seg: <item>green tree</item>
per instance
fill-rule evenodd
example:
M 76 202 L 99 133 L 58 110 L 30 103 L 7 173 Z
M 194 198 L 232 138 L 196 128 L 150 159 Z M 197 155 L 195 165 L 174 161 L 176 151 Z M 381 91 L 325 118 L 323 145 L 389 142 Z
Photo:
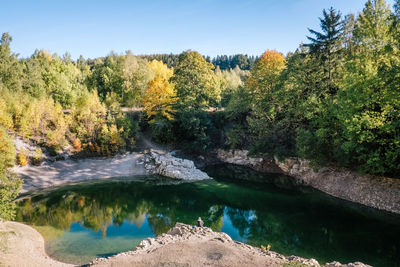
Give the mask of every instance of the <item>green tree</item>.
M 303 51 L 304 55 L 305 70 L 314 72 L 308 75 L 304 75 L 304 70 L 297 69 L 297 73 L 305 76 L 301 78 L 302 84 L 294 90 L 300 94 L 295 96 L 301 99 L 297 103 L 293 102 L 293 106 L 298 110 L 291 108 L 295 115 L 296 120 L 292 120 L 292 125 L 297 125 L 295 130 L 296 142 L 296 152 L 300 157 L 311 159 L 316 163 L 320 164 L 324 164 L 335 159 L 335 154 L 340 154 L 335 143 L 335 137 L 339 132 L 337 118 L 332 114 L 335 107 L 336 95 L 340 87 L 343 75 L 342 69 L 345 61 L 345 54 L 344 47 L 351 47 L 352 37 L 352 24 L 351 15 L 346 21 L 346 25 L 341 21 L 341 13 L 331 8 L 327 11 L 323 9 L 323 16 L 320 20 L 321 32 L 309 29 L 310 33 L 316 37 L 307 37 L 312 43 L 305 45 L 309 50 Z M 289 86 L 294 81 L 288 82 L 284 81 L 285 86 Z M 312 80 L 305 81 L 305 77 Z M 300 116 L 302 111 L 305 116 Z
M 146 60 L 137 57 L 129 53 L 124 57 L 122 70 L 122 74 L 123 82 L 122 87 L 123 91 L 122 100 L 124 105 L 130 107 L 134 106 L 139 106 L 141 103 L 143 95 L 147 87 L 149 81 L 153 79 L 154 75 Z
M 6 88 L 15 92 L 21 90 L 21 86 L 22 68 L 21 64 L 19 63 L 16 55 L 11 52 L 10 45 L 12 38 L 8 33 L 3 33 L 1 37 L 0 44 L 0 83 L 4 84 Z
M 244 86 L 244 82 L 249 74 L 249 71 L 245 71 L 241 70 L 237 65 L 234 69 L 224 70 L 220 70 L 219 66 L 217 66 L 215 72 L 216 75 L 220 86 L 221 96 L 221 106 L 225 107 L 229 102 L 230 98 L 231 98 L 233 93 L 238 90 L 239 87 Z
M 246 87 L 249 93 L 251 101 L 251 114 L 247 119 L 250 131 L 254 140 L 253 150 L 257 152 L 273 154 L 273 151 L 269 151 L 271 131 L 275 117 L 276 112 L 274 103 L 276 99 L 275 98 L 274 93 L 277 89 L 282 71 L 286 68 L 286 59 L 282 54 L 276 51 L 267 50 L 259 59 L 254 67 L 251 69 L 250 74 L 246 82 Z
M 7 170 L 10 166 L 11 168 L 14 164 L 15 158 L 15 148 L 13 142 L 7 134 L 4 128 L 0 127 L 0 219 L 7 220 L 12 220 L 15 216 L 15 205 L 13 201 L 17 196 L 21 188 L 22 180 L 18 178 L 15 174 Z
M 338 107 L 335 114 L 339 120 L 342 131 L 340 143 L 348 164 L 357 164 L 361 170 L 369 173 L 384 174 L 394 174 L 399 173 L 398 163 L 400 159 L 399 134 L 400 129 L 399 120 L 399 100 L 398 88 L 399 62 L 392 50 L 393 38 L 391 30 L 391 22 L 390 9 L 384 0 L 369 0 L 358 18 L 354 35 L 356 52 L 347 65 L 342 89 L 338 96 Z
M 153 74 L 146 61 L 129 53 L 125 55 L 119 55 L 112 53 L 104 59 L 97 59 L 94 64 L 93 68 L 93 72 L 89 80 L 89 85 L 92 90 L 97 90 L 102 101 L 104 101 L 109 94 L 113 93 L 119 97 L 118 101 L 124 106 L 140 106 L 144 92 L 147 87 L 147 83 L 153 78 Z
M 175 87 L 177 91 L 178 101 L 178 106 L 181 108 L 194 108 L 196 109 L 207 106 L 211 101 L 220 102 L 220 92 L 216 77 L 213 71 L 214 67 L 211 63 L 207 62 L 198 52 L 192 51 L 185 51 L 179 57 L 179 61 L 174 71 L 174 75 L 171 80 L 175 83 Z

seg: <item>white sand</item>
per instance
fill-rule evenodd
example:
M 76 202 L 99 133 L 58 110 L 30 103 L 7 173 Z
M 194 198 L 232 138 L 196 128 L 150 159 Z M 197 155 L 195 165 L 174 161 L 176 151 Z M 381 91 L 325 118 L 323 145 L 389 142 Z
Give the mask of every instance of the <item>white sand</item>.
M 86 181 L 119 177 L 126 177 L 138 175 L 146 175 L 147 172 L 142 163 L 144 157 L 143 153 L 130 153 L 132 154 L 119 155 L 111 158 L 91 159 L 84 159 L 74 160 L 70 159 L 62 161 L 58 161 L 53 163 L 45 163 L 40 166 L 33 166 L 29 165 L 22 167 L 15 166 L 12 170 L 17 173 L 24 181 L 21 193 L 25 193 L 31 191 L 66 184 L 71 184 Z

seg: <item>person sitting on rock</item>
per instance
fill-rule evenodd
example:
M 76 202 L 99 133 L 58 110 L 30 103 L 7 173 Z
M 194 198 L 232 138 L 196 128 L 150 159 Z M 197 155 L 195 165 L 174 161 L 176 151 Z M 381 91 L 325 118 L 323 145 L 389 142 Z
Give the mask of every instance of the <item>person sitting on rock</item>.
M 201 218 L 200 216 L 197 221 L 197 226 L 199 227 L 203 227 L 204 223 Z

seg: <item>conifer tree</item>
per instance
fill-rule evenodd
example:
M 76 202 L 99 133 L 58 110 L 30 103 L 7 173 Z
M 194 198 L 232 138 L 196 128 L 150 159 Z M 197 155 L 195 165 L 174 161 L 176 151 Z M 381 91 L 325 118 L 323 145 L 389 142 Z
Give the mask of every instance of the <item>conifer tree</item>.
M 338 78 L 337 72 L 342 60 L 341 54 L 342 50 L 343 24 L 341 17 L 341 13 L 331 7 L 329 10 L 323 10 L 323 17 L 319 19 L 322 32 L 319 32 L 315 30 L 309 29 L 309 31 L 314 37 L 306 36 L 312 43 L 305 45 L 310 48 L 310 52 L 320 61 L 320 65 L 323 70 L 323 79 L 326 84 L 324 89 L 327 89 L 328 93 L 333 94 L 337 91 L 337 82 Z

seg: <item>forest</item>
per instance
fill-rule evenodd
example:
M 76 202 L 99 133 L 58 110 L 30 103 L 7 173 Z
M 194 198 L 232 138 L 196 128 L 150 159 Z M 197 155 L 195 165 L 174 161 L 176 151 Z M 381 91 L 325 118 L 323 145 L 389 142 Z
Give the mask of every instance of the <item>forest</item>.
M 15 215 L 10 207 L 15 205 L 11 202 L 18 194 L 22 181 L 7 169 L 15 164 L 25 165 L 28 159 L 22 150 L 17 156 L 11 137 L 17 135 L 26 138 L 57 155 L 64 146 L 71 145 L 78 156 L 111 156 L 134 148 L 137 131 L 149 131 L 156 142 L 172 144 L 189 153 L 207 153 L 216 148 L 239 149 L 246 148 L 254 155 L 283 158 L 298 157 L 311 160 L 315 167 L 331 164 L 369 174 L 400 177 L 400 0 L 391 8 L 385 0 L 368 0 L 361 13 L 344 15 L 333 7 L 322 11 L 319 29 L 309 29 L 308 43 L 299 45 L 296 51 L 284 55 L 276 50 L 266 50 L 261 56 L 235 55 L 210 58 L 190 49 L 179 54 L 141 55 L 136 56 L 129 51 L 123 54 L 111 53 L 105 57 L 93 59 L 80 58 L 74 61 L 68 53 L 61 56 L 37 49 L 30 58 L 20 58 L 9 48 L 13 37 L 8 33 L 2 33 L 0 48 L 0 217 L 10 219 Z M 138 119 L 125 112 L 123 108 L 135 108 L 143 114 Z M 42 152 L 39 148 L 34 158 L 40 158 Z

